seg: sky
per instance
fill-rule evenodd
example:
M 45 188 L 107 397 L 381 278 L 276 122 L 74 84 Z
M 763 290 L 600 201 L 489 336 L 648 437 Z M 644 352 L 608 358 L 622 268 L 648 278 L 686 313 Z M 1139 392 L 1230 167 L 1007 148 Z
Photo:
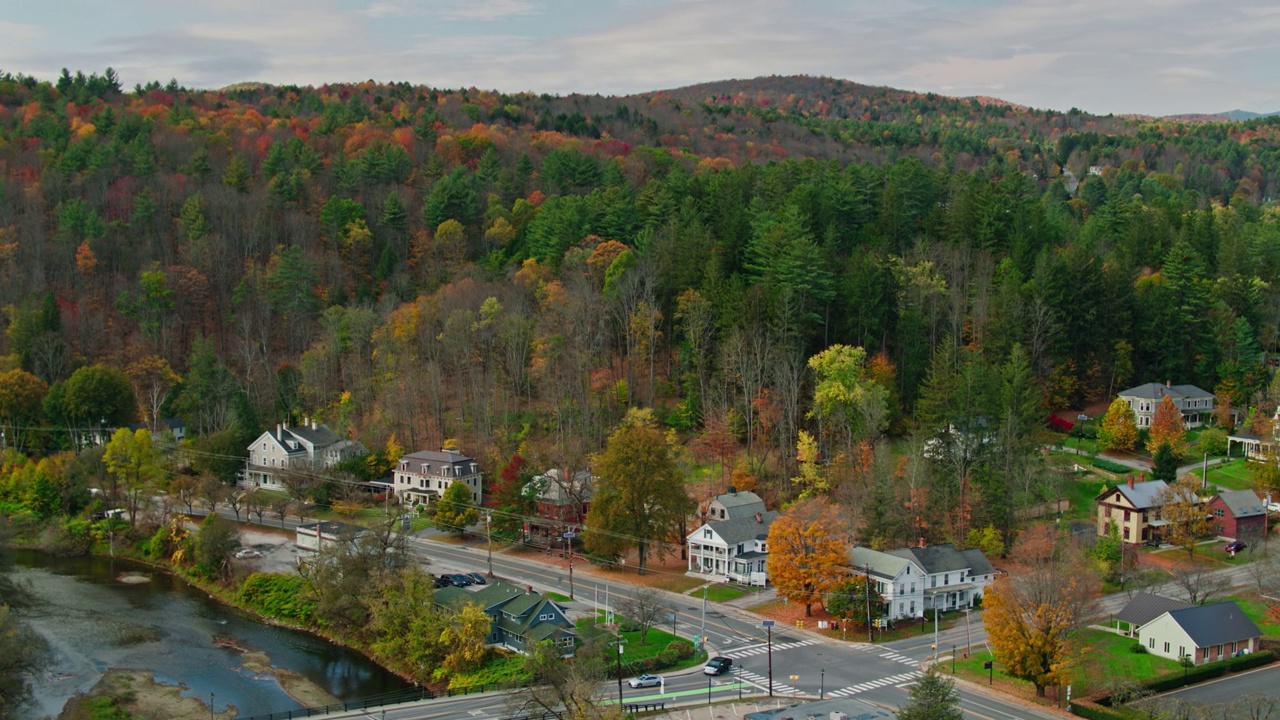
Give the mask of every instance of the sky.
M 126 85 L 173 78 L 186 87 L 215 88 L 242 81 L 305 85 L 368 80 L 406 82 L 440 88 L 472 87 L 510 92 L 627 94 L 727 79 L 799 74 L 830 76 L 860 83 L 957 96 L 987 95 L 1038 108 L 1155 115 L 1219 112 L 1238 108 L 1261 112 L 1280 111 L 1280 4 L 1272 0 L 845 0 L 110 0 L 0 0 L 0 70 L 54 79 L 62 68 L 100 72 L 111 65 Z

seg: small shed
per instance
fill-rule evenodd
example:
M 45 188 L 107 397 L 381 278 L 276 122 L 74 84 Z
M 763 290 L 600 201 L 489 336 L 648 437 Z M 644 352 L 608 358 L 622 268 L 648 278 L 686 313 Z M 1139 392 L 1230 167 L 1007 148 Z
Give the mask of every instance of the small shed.
M 298 526 L 296 533 L 296 545 L 303 550 L 319 551 L 325 544 L 343 541 L 352 542 L 367 532 L 366 528 L 337 521 L 321 521 Z

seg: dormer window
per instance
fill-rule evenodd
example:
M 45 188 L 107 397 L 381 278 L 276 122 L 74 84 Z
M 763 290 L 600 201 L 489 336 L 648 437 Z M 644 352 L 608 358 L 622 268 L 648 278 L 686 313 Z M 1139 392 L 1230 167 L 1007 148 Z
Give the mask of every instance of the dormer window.
M 708 539 L 712 538 L 713 533 L 711 529 L 705 529 L 704 532 L 704 538 Z
M 471 474 L 475 474 L 479 471 L 478 470 L 477 464 L 473 463 L 472 463 L 470 467 L 471 468 L 470 470 Z

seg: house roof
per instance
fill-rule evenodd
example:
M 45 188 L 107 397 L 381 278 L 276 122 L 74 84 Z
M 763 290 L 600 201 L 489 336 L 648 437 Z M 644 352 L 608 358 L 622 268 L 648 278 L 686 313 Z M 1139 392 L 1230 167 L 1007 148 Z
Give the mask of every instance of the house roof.
M 1234 601 L 1226 601 L 1212 604 L 1192 606 L 1167 612 L 1170 616 L 1187 634 L 1198 647 L 1205 647 L 1244 640 L 1261 636 L 1262 632 L 1244 613 Z
M 731 492 L 719 495 L 712 499 L 712 503 L 716 503 L 723 507 L 729 520 L 744 517 L 752 517 L 757 512 L 764 512 L 765 508 L 764 502 L 756 493 L 749 491 L 731 491 Z
M 766 511 L 761 513 L 761 520 L 757 521 L 754 514 L 742 517 L 733 518 L 726 520 L 710 522 L 706 524 L 729 545 L 735 544 L 757 539 L 762 540 L 766 538 L 771 524 L 780 514 L 775 511 Z
M 1160 400 L 1167 395 L 1175 399 L 1190 398 L 1213 398 L 1212 394 L 1194 385 L 1184 384 L 1174 386 L 1154 382 L 1145 384 L 1119 392 L 1118 397 L 1131 397 L 1142 399 Z
M 874 574 L 891 579 L 897 577 L 903 567 L 910 565 L 922 568 L 913 556 L 903 556 L 875 550 L 868 547 L 856 546 L 849 549 L 848 554 L 851 564 L 854 568 L 864 568 L 869 567 Z
M 995 573 L 995 569 L 979 548 L 971 548 L 960 553 L 969 564 L 970 575 L 991 575 Z
M 1136 594 L 1124 608 L 1115 615 L 1116 619 L 1137 626 L 1142 626 L 1169 611 L 1190 607 L 1189 603 L 1183 601 L 1143 592 Z
M 1219 493 L 1218 497 L 1236 519 L 1267 514 L 1261 501 L 1253 490 L 1234 490 Z
M 1158 506 L 1157 499 L 1161 491 L 1167 487 L 1167 483 L 1163 480 L 1151 480 L 1143 482 L 1135 482 L 1132 488 L 1125 482 L 1109 488 L 1098 496 L 1099 501 L 1118 491 L 1137 509 L 1143 509 Z
M 421 450 L 401 456 L 401 461 L 407 460 L 411 461 L 437 463 L 469 463 L 475 461 L 470 457 L 462 454 L 456 451 L 444 450 Z
M 589 471 L 583 470 L 574 473 L 566 480 L 562 471 L 556 467 L 534 479 L 541 483 L 538 499 L 543 502 L 554 505 L 565 505 L 580 502 L 588 502 L 592 499 L 594 489 L 593 477 Z
M 981 558 L 986 572 L 974 574 L 987 574 L 993 571 L 980 550 L 974 549 L 967 551 L 968 555 L 959 551 L 950 542 L 922 547 L 902 548 L 888 551 L 889 554 L 901 557 L 910 557 L 929 574 L 955 572 L 973 568 L 973 553 Z

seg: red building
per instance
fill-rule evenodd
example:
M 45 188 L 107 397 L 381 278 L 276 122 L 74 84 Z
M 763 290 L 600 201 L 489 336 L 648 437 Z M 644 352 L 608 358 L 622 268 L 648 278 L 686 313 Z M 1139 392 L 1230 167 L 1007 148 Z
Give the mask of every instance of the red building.
M 1260 498 L 1251 490 L 1236 490 L 1223 492 L 1214 497 L 1210 503 L 1209 510 L 1213 520 L 1214 532 L 1220 536 L 1247 541 L 1262 539 L 1267 529 L 1267 512 Z
M 534 512 L 535 517 L 530 519 L 527 530 L 531 540 L 551 544 L 550 539 L 562 537 L 564 532 L 578 530 L 585 524 L 593 491 L 593 478 L 588 471 L 579 471 L 570 476 L 558 469 L 553 469 L 542 475 L 536 477 L 530 482 L 536 484 L 537 490 Z

